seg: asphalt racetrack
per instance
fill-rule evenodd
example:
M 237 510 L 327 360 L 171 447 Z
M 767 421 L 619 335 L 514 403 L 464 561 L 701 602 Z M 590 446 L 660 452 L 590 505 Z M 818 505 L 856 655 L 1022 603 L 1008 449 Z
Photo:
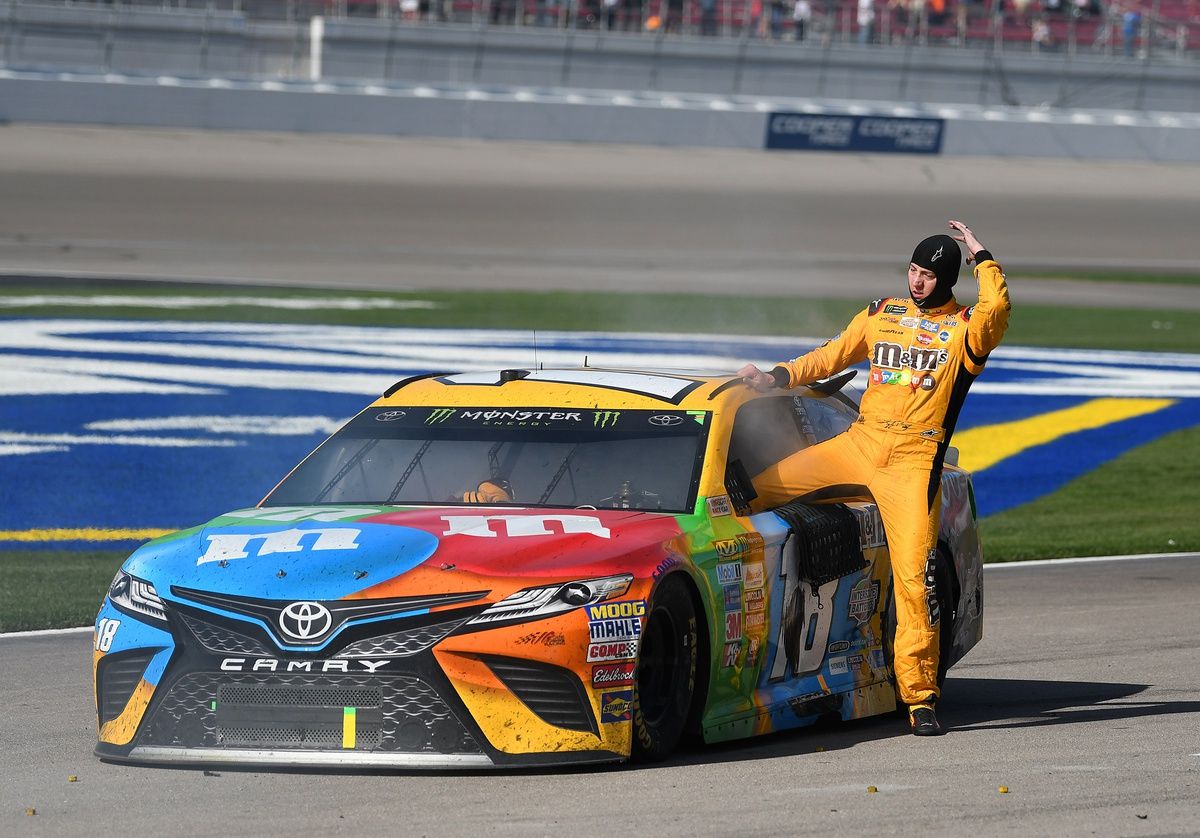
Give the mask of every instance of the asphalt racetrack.
M 1194 608 L 1200 596 L 1200 554 L 1167 558 L 989 567 L 985 580 L 985 639 L 950 674 L 939 714 L 952 730 L 941 738 L 915 739 L 897 718 L 879 718 L 683 752 L 661 765 L 503 773 L 323 773 L 147 768 L 102 763 L 93 756 L 94 712 L 88 689 L 92 637 L 87 633 L 0 638 L 3 765 L 0 789 L 0 834 L 7 836 L 159 835 L 220 836 L 288 835 L 497 836 L 624 835 L 1194 835 L 1200 822 L 1199 649 L 1194 640 Z
M 1200 292 L 1193 286 L 1126 287 L 1116 283 L 1037 282 L 1034 274 L 1067 267 L 1200 273 L 1194 239 L 1200 166 L 1044 160 L 764 152 L 443 140 L 9 125 L 0 128 L 0 276 L 18 274 L 210 279 L 392 289 L 507 288 L 842 296 L 866 300 L 903 290 L 908 255 L 917 239 L 944 230 L 947 217 L 966 220 L 1007 269 L 1015 301 L 1200 310 Z M 969 275 L 958 296 L 973 299 Z
M 1195 286 L 1038 281 L 1030 275 L 1060 267 L 1200 272 L 1194 240 L 1200 167 L 1055 161 L 893 158 L 389 139 L 207 134 L 69 127 L 0 126 L 0 275 L 207 279 L 372 288 L 548 288 L 872 297 L 902 288 L 904 263 L 915 239 L 943 228 L 947 216 L 967 220 L 1005 264 L 1016 300 L 1200 310 Z M 320 773 L 141 768 L 100 763 L 92 754 L 96 720 L 89 690 L 91 638 L 87 632 L 1 638 L 0 836 L 149 835 L 704 835 L 889 834 L 916 835 L 1190 835 L 1200 825 L 1200 650 L 1195 641 L 1195 604 L 1200 598 L 1200 555 L 1171 558 L 990 568 L 986 575 L 985 640 L 951 673 L 940 714 L 953 731 L 942 739 L 914 739 L 898 718 L 877 719 L 681 753 L 661 766 L 509 774 Z

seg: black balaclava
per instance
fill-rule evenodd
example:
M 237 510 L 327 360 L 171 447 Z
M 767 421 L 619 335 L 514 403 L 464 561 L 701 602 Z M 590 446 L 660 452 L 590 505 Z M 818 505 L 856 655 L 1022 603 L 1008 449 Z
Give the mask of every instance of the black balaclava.
M 953 238 L 943 233 L 925 238 L 916 247 L 911 258 L 911 262 L 934 273 L 937 279 L 934 289 L 923 299 L 914 301 L 922 308 L 936 308 L 943 305 L 951 299 L 953 287 L 957 281 L 962 259 L 958 244 Z

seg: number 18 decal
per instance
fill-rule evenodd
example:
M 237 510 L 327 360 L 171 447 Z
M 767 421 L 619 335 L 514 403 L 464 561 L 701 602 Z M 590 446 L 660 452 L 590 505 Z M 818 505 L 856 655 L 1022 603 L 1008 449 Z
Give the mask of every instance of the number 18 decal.
M 94 647 L 96 651 L 107 652 L 109 651 L 121 622 L 119 619 L 105 618 L 98 621 L 95 632 Z

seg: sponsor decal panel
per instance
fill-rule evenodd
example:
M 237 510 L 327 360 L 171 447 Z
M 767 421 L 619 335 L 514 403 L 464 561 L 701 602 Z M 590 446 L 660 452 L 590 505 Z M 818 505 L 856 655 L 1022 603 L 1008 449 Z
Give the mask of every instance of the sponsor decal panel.
M 623 618 L 619 619 L 589 620 L 589 641 L 595 643 L 606 641 L 629 640 L 636 640 L 641 635 L 641 620 L 637 618 Z
M 593 427 L 598 428 L 610 428 L 615 426 L 620 417 L 620 411 L 615 411 L 607 410 L 605 411 L 593 411 Z
M 851 507 L 858 521 L 860 533 L 860 546 L 863 551 L 886 545 L 886 535 L 883 525 L 881 515 L 877 506 L 872 504 L 864 507 Z
M 765 611 L 760 612 L 752 612 L 746 615 L 745 620 L 745 629 L 752 630 L 762 628 L 765 624 Z
M 843 675 L 848 673 L 847 658 L 843 656 L 829 659 L 829 672 L 833 675 Z
M 620 691 L 605 692 L 601 694 L 601 723 L 617 723 L 630 721 L 632 717 L 633 690 L 618 690 Z
M 580 515 L 563 514 L 559 515 L 448 515 L 440 517 L 448 527 L 441 535 L 445 536 L 458 535 L 475 537 L 494 538 L 501 532 L 509 538 L 556 535 L 585 534 L 606 539 L 611 538 L 611 532 L 597 517 Z M 555 524 L 557 529 L 550 529 L 549 524 Z
M 721 563 L 717 565 L 717 578 L 719 583 L 723 585 L 730 584 L 740 584 L 742 581 L 742 561 Z
M 597 688 L 606 687 L 633 686 L 636 668 L 636 662 L 626 662 L 592 667 L 592 686 Z
M 905 305 L 895 304 L 889 304 L 884 307 L 884 312 L 888 314 L 905 315 L 908 313 L 908 309 Z M 903 320 L 901 322 L 903 325 Z
M 725 618 L 725 641 L 730 642 L 742 639 L 742 614 L 740 612 L 726 613 Z
M 848 650 L 851 646 L 850 642 L 846 640 L 841 640 L 829 643 L 826 651 L 830 654 L 834 654 Z
M 741 645 L 740 641 L 726 642 L 723 649 L 722 662 L 723 667 L 730 668 L 737 665 L 740 654 Z
M 765 583 L 765 578 L 764 565 L 760 562 L 748 562 L 743 564 L 744 580 L 744 586 L 748 589 L 754 589 L 763 588 Z
M 589 643 L 587 651 L 587 662 L 597 662 L 635 659 L 638 650 L 638 640 L 612 641 Z
M 878 604 L 880 592 L 880 582 L 874 579 L 864 578 L 851 587 L 848 611 L 849 616 L 860 626 L 867 622 L 875 612 Z
M 681 560 L 678 556 L 672 555 L 662 561 L 657 565 L 652 573 L 652 580 L 658 580 L 664 574 L 682 564 Z
M 715 517 L 731 516 L 733 510 L 728 495 L 718 495 L 706 499 L 707 508 L 710 516 Z
M 755 636 L 749 637 L 747 653 L 747 666 L 752 667 L 757 664 L 761 647 L 761 639 Z
M 545 631 L 528 633 L 515 641 L 516 645 L 540 645 L 549 647 L 565 645 L 565 638 L 563 634 L 559 632 Z
M 722 585 L 724 597 L 724 609 L 726 612 L 733 611 L 740 611 L 742 607 L 742 599 L 740 586 L 736 584 Z
M 765 610 L 765 596 L 762 588 L 750 589 L 745 592 L 745 610 L 748 612 L 756 612 Z

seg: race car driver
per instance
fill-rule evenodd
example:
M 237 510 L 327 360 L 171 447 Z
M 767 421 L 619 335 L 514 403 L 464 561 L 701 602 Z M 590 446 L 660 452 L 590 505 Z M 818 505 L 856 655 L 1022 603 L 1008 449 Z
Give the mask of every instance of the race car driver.
M 872 302 L 837 336 L 811 352 L 766 371 L 748 363 L 737 374 L 758 390 L 794 387 L 828 377 L 856 363 L 870 359 L 869 381 L 856 422 L 844 433 L 779 461 L 753 477 L 755 513 L 797 498 L 803 501 L 873 500 L 879 508 L 890 549 L 896 601 L 895 671 L 899 698 L 908 708 L 911 728 L 916 736 L 942 733 L 933 708 L 938 697 L 939 614 L 933 578 L 940 510 L 940 479 L 945 454 L 965 396 L 1007 328 L 1010 306 L 1005 278 L 999 265 L 964 222 L 948 221 L 957 236 L 937 235 L 924 239 L 915 248 L 908 269 L 909 298 L 886 298 Z M 965 244 L 979 284 L 978 303 L 961 307 L 952 295 L 962 262 L 958 242 Z

